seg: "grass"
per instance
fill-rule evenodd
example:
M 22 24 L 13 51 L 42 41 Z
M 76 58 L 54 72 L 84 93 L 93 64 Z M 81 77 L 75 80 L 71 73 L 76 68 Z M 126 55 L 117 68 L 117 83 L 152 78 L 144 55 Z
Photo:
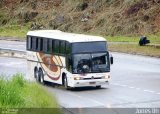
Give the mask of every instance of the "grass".
M 133 37 L 121 36 L 108 36 L 106 37 L 107 41 L 112 42 L 134 42 L 138 43 L 140 38 L 140 35 L 138 38 L 137 36 Z M 160 33 L 158 33 L 154 35 L 153 34 L 151 35 L 147 35 L 148 41 L 149 39 L 151 43 L 156 44 L 160 44 Z
M 53 96 L 49 94 L 49 92 L 44 89 L 41 85 L 34 83 L 29 82 L 25 80 L 21 74 L 15 74 L 11 79 L 7 79 L 3 78 L 6 76 L 0 76 L 0 108 L 4 109 L 9 108 L 14 108 L 18 109 L 22 112 L 27 114 L 28 110 L 31 114 L 35 113 L 42 114 L 44 113 L 44 110 L 46 114 L 47 113 L 60 114 L 60 110 L 58 109 L 59 107 L 56 100 Z
M 133 37 L 121 36 L 106 36 L 108 37 L 104 37 L 108 40 L 106 41 L 113 42 L 138 42 L 138 38 L 137 37 Z
M 27 26 L 14 25 L 6 26 L 8 25 L 4 26 L 1 26 L 0 29 L 0 37 L 11 37 L 20 38 L 24 39 L 29 29 L 29 27 Z
M 24 26 L 13 24 L 15 25 L 9 25 L 1 26 L 0 29 L 0 37 L 11 37 L 24 39 L 25 38 L 28 31 L 29 31 L 30 25 L 31 24 L 24 25 Z M 140 37 L 140 36 L 131 37 L 125 36 L 103 36 L 108 40 L 106 41 L 113 42 L 138 42 Z M 160 31 L 159 33 L 148 35 L 147 36 L 151 43 L 156 44 L 160 44 Z
M 155 57 L 160 57 L 160 47 L 148 46 L 140 46 L 137 44 L 109 44 L 109 47 L 108 47 L 110 51 L 120 52 L 134 54 L 145 55 Z

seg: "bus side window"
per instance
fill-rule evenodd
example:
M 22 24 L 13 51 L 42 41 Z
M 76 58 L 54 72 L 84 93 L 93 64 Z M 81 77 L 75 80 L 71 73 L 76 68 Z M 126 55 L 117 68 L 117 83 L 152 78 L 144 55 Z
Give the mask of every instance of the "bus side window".
M 55 43 L 54 48 L 54 53 L 59 53 L 59 41 L 57 40 L 55 40 L 54 45 Z
M 72 60 L 70 55 L 67 55 L 66 63 L 67 69 L 68 71 L 72 72 Z
M 31 50 L 31 45 L 32 41 L 31 43 L 31 37 L 29 36 L 27 36 L 27 50 Z
M 54 40 L 52 40 L 52 53 L 54 53 L 54 47 L 55 45 Z
M 38 51 L 42 51 L 43 47 L 42 49 L 43 43 L 41 38 L 38 38 Z
M 32 42 L 31 40 L 32 45 L 31 43 L 31 49 L 34 51 L 36 51 L 36 44 L 37 46 L 36 41 L 37 38 L 36 37 L 32 37 Z
M 71 52 L 71 47 L 69 42 L 66 42 L 66 46 L 65 44 L 66 48 L 65 47 L 66 51 L 65 49 L 66 54 L 72 53 Z
M 49 39 L 43 39 L 43 52 L 47 52 L 48 51 L 47 46 L 47 40 Z
M 51 53 L 52 51 L 52 39 L 48 39 L 47 45 L 48 49 L 48 52 Z
M 65 41 L 60 41 L 60 52 L 61 54 L 65 54 Z
M 35 49 L 37 52 L 38 50 L 38 38 L 35 38 L 35 46 L 36 44 Z

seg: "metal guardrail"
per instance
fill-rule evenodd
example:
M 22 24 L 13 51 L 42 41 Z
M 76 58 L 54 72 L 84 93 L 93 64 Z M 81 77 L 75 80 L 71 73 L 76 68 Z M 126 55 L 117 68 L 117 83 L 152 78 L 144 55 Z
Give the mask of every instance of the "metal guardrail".
M 7 48 L 1 48 L 0 46 L 0 56 L 14 57 L 21 58 L 26 58 L 26 51 L 24 50 L 19 50 Z

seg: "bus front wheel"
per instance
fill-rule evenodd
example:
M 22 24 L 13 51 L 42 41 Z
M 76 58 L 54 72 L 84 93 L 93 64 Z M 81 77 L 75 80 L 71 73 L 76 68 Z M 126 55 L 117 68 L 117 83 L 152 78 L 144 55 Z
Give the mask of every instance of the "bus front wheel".
M 100 89 L 101 87 L 101 85 L 96 86 L 97 89 Z
M 67 78 L 68 77 L 64 76 L 63 81 L 63 82 L 65 89 L 69 90 L 67 89 L 69 89 Z

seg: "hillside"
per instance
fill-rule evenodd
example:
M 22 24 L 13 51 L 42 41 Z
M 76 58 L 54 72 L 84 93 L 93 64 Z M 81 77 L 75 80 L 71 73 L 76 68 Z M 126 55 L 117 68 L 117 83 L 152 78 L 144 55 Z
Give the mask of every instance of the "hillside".
M 113 36 L 116 35 L 125 35 L 130 36 L 137 35 L 150 34 L 154 34 L 160 32 L 160 0 L 0 0 L 0 26 L 20 25 L 21 26 L 29 26 L 30 29 L 59 29 L 63 31 L 71 32 L 84 33 L 92 34 L 109 35 Z

